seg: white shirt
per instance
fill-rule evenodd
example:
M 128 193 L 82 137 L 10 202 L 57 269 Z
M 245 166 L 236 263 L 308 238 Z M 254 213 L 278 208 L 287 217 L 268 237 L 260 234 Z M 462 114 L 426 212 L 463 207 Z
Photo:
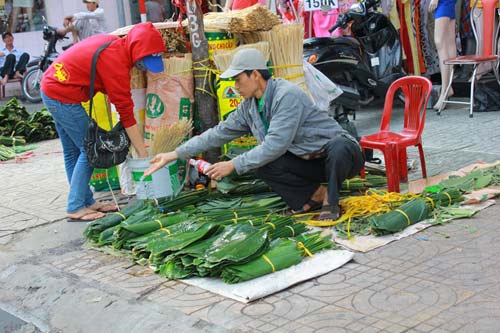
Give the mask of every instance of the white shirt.
M 104 14 L 104 10 L 102 8 L 98 8 L 92 12 L 89 11 L 85 12 L 81 12 L 74 14 L 75 19 L 74 23 L 73 23 L 77 30 L 79 39 L 82 40 L 89 37 L 94 35 L 106 33 L 107 28 Z

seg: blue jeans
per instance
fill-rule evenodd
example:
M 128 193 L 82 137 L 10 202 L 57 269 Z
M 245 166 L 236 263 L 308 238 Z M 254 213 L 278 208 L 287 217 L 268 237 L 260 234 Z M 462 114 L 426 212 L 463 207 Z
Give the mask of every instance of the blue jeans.
M 83 148 L 83 142 L 87 132 L 88 126 L 88 117 L 83 107 L 79 104 L 66 104 L 50 98 L 41 92 L 43 102 L 51 114 L 54 120 L 56 129 L 59 135 L 63 149 L 64 160 L 66 173 L 69 185 L 69 193 L 67 201 L 67 214 L 75 213 L 95 203 L 89 183 L 93 170 L 90 166 Z

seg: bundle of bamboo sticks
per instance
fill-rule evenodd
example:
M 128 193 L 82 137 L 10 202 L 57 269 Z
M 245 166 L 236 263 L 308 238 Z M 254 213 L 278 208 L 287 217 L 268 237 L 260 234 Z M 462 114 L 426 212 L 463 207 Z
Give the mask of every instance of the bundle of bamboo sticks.
M 261 41 L 267 41 L 270 46 L 270 55 L 274 77 L 283 78 L 298 85 L 305 91 L 308 92 L 305 80 L 303 65 L 303 41 L 304 29 L 302 24 L 282 24 L 273 27 L 270 31 L 261 31 L 253 33 L 256 38 Z
M 255 48 L 262 52 L 266 60 L 269 60 L 270 50 L 269 43 L 265 41 L 251 44 L 244 44 L 233 50 L 219 50 L 214 52 L 214 61 L 216 66 L 219 71 L 224 71 L 228 69 L 231 62 L 234 54 L 239 50 L 243 48 Z
M 264 6 L 257 4 L 244 9 L 227 12 L 215 12 L 209 13 L 204 16 L 204 25 L 206 30 L 224 30 L 231 33 L 238 33 L 256 31 L 269 30 L 274 26 L 280 24 L 281 21 L 279 17 Z
M 162 125 L 156 129 L 151 140 L 151 155 L 154 156 L 159 153 L 168 152 L 175 150 L 184 139 L 188 138 L 190 133 L 192 129 L 192 120 L 184 118 L 177 122 L 170 125 Z

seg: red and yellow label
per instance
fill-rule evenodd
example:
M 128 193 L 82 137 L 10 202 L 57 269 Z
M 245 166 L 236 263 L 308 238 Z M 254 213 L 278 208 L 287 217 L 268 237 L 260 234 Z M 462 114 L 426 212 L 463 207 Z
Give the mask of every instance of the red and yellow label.
M 56 71 L 53 76 L 60 82 L 63 82 L 68 80 L 69 78 L 69 74 L 64 67 L 64 64 L 62 63 L 54 63 L 54 65 L 53 65 Z

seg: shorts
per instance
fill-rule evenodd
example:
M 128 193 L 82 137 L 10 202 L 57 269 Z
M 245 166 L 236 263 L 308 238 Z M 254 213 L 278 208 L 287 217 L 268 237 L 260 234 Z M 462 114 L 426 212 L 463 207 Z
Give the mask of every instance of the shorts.
M 438 4 L 434 14 L 434 18 L 436 19 L 442 17 L 447 17 L 451 19 L 455 19 L 456 18 L 456 14 L 455 9 L 456 0 L 438 0 Z

